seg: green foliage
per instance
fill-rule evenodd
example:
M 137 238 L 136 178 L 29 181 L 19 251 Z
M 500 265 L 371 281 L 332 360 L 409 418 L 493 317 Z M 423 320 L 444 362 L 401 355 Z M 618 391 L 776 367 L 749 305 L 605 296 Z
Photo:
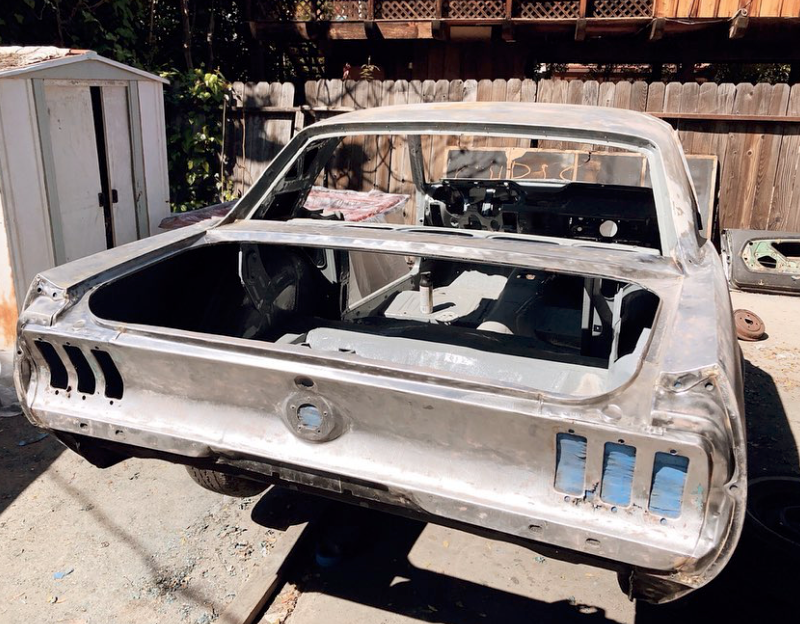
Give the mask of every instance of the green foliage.
M 754 83 L 763 82 L 774 84 L 789 81 L 791 65 L 774 63 L 768 64 L 750 64 L 730 63 L 728 64 L 715 64 L 711 66 L 713 73 L 713 80 L 718 83 L 725 82 L 750 82 Z
M 222 149 L 222 107 L 229 86 L 220 72 L 196 69 L 185 72 L 172 71 L 161 74 L 172 83 L 165 91 L 165 110 L 167 121 L 168 156 L 170 176 L 170 192 L 174 211 L 185 211 L 208 206 L 212 197 L 216 201 L 225 201 L 233 198 L 223 186 L 220 174 L 220 156 Z
M 148 4 L 145 0 L 3 0 L 3 10 L 0 19 L 0 42 L 4 45 L 51 45 L 91 49 L 121 62 L 131 63 L 136 61 L 137 30 L 141 27 L 142 8 Z

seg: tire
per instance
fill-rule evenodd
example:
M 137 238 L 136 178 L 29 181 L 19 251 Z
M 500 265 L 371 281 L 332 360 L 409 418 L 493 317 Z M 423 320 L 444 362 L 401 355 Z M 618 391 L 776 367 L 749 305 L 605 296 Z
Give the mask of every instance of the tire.
M 267 484 L 252 480 L 245 477 L 237 476 L 209 469 L 203 469 L 192 466 L 185 466 L 190 477 L 199 485 L 205 489 L 223 495 L 235 497 L 248 497 L 255 496 L 266 490 Z

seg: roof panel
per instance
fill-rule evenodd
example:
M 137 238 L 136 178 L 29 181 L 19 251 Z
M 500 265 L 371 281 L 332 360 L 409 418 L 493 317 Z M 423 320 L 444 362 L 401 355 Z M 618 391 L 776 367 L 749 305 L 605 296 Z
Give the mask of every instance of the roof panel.
M 130 74 L 126 79 L 144 79 L 153 80 L 163 83 L 169 83 L 166 79 L 145 71 L 101 56 L 91 50 L 59 48 L 50 46 L 0 46 L 0 78 L 17 77 L 22 75 L 29 77 L 36 73 L 63 67 L 70 64 L 91 61 L 103 64 L 118 71 Z

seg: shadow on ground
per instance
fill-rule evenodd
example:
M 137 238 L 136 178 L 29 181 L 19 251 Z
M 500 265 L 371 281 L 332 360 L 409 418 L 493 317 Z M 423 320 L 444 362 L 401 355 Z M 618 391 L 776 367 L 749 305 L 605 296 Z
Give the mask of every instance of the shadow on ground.
M 0 514 L 37 478 L 44 473 L 57 457 L 64 451 L 64 447 L 52 436 L 42 437 L 44 432 L 31 425 L 23 415 L 19 415 L 0 418 L 0 490 Z
M 459 624 L 469 622 L 611 622 L 600 608 L 565 601 L 549 603 L 529 599 L 519 595 L 417 567 L 408 561 L 409 553 L 425 527 L 423 522 L 335 502 L 326 502 L 323 507 L 310 502 L 311 496 L 273 488 L 253 510 L 253 519 L 263 525 L 278 529 L 314 518 L 314 528 L 286 574 L 286 581 L 295 585 L 301 593 L 321 593 L 422 621 Z M 319 565 L 319 557 L 338 562 L 330 567 Z M 337 546 L 346 553 L 340 559 Z
M 610 622 L 602 608 L 563 601 L 548 603 L 416 567 L 409 560 L 409 553 L 423 530 L 425 523 L 337 503 L 322 502 L 307 495 L 273 488 L 252 511 L 255 522 L 282 530 L 287 526 L 315 518 L 316 533 L 312 533 L 287 575 L 287 581 L 296 584 L 301 593 L 317 592 L 425 622 L 461 623 L 472 622 Z M 640 624 L 665 622 L 687 624 L 714 621 L 721 618 L 731 622 L 788 621 L 793 609 L 800 558 L 767 542 L 748 524 L 732 560 L 715 581 L 684 599 L 666 606 L 636 604 L 636 622 Z M 797 447 L 772 376 L 746 361 L 748 457 L 751 476 L 800 474 Z M 346 554 L 334 567 L 320 568 L 314 558 L 330 542 L 344 544 Z
M 0 514 L 37 478 L 43 473 L 61 453 L 65 449 L 57 440 L 31 425 L 22 413 L 18 403 L 11 375 L 13 367 L 13 351 L 0 351 Z

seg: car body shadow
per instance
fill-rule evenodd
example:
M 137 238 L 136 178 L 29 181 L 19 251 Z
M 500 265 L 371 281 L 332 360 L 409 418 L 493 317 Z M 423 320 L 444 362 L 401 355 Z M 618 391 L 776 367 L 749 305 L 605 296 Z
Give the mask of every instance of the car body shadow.
M 800 557 L 776 544 L 769 544 L 748 517 L 738 546 L 727 566 L 712 582 L 681 600 L 665 606 L 637 605 L 637 624 L 669 622 L 674 624 L 677 618 L 683 624 L 706 623 L 710 619 L 734 622 L 781 622 L 795 619 L 790 616 L 796 609 L 795 593 L 800 565 Z M 745 402 L 748 445 L 748 465 L 749 479 L 768 476 L 800 476 L 800 465 L 796 441 L 791 430 L 784 406 L 773 377 L 768 373 L 745 359 Z
M 286 566 L 285 581 L 296 586 L 301 594 L 318 593 L 420 621 L 459 624 L 478 621 L 495 622 L 613 622 L 600 607 L 565 600 L 549 603 L 415 566 L 409 559 L 409 554 L 426 526 L 424 522 L 338 502 L 322 501 L 311 495 L 272 487 L 253 509 L 253 520 L 265 527 L 278 529 L 311 520 L 313 529 L 298 552 L 293 553 L 291 565 Z

